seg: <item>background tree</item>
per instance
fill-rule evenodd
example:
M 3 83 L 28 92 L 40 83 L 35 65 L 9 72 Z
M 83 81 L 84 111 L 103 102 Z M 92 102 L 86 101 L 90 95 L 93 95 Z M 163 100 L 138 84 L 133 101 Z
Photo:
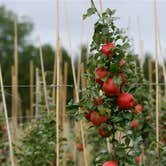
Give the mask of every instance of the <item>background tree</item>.
M 32 40 L 30 40 L 30 35 L 33 30 L 34 25 L 28 17 L 20 17 L 18 20 L 17 24 L 18 28 L 18 43 L 19 67 L 18 65 L 19 71 L 18 80 L 20 85 L 29 85 L 29 64 L 30 60 L 33 60 L 35 68 L 38 67 L 39 69 L 41 68 L 39 54 L 39 48 L 34 45 L 35 44 L 28 42 Z M 2 70 L 4 79 L 4 85 L 11 85 L 11 67 L 14 63 L 13 59 L 14 57 L 14 17 L 17 17 L 16 13 L 6 9 L 5 6 L 0 6 L 0 41 L 0 61 L 2 66 Z M 43 55 L 45 71 L 47 71 L 46 76 L 47 84 L 52 84 L 53 82 L 53 73 L 54 59 L 55 51 L 50 44 L 45 44 L 42 46 L 43 50 Z M 24 115 L 25 111 L 29 109 L 29 102 L 30 98 L 29 93 L 29 87 L 19 87 L 19 91 L 20 99 L 19 101 Z M 63 61 L 62 63 L 62 67 L 64 67 L 64 63 L 67 62 L 68 64 L 68 84 L 72 84 L 72 83 L 71 61 L 68 53 L 63 47 L 62 49 L 62 57 Z M 9 112 L 11 112 L 11 87 L 10 86 L 6 87 L 5 87 L 7 102 L 7 104 Z M 72 90 L 70 86 L 68 89 L 69 98 L 71 96 Z

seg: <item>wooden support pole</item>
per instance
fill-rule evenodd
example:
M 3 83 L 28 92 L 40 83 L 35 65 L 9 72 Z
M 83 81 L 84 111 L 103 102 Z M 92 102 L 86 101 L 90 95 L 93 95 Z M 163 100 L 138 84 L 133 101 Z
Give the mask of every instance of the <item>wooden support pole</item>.
M 103 10 L 103 7 L 102 0 L 99 0 L 99 3 L 101 14 Z
M 162 63 L 162 68 L 164 80 L 164 96 L 166 99 L 166 69 L 165 65 L 164 61 L 165 63 L 164 58 L 164 53 L 161 41 L 160 34 L 160 30 L 158 21 L 158 17 L 157 16 L 157 21 L 158 35 L 159 48 L 161 56 L 159 56 L 160 60 Z
M 7 129 L 7 133 L 8 137 L 9 145 L 10 156 L 11 166 L 15 166 L 14 159 L 13 149 L 12 142 L 11 133 L 9 124 L 8 115 L 7 109 L 5 96 L 4 89 L 2 74 L 1 67 L 0 65 L 0 82 L 2 97 L 3 106 L 4 110 L 5 118 Z
M 60 89 L 60 63 L 59 65 L 60 60 L 59 58 L 60 55 L 57 51 L 57 65 L 56 63 L 57 69 L 57 81 L 56 86 L 57 84 L 56 93 L 56 166 L 59 166 L 59 156 L 60 158 L 59 154 L 60 156 L 59 151 L 59 136 L 60 138 L 59 131 L 59 111 L 60 105 L 59 101 Z
M 66 21 L 66 25 L 68 33 L 69 45 L 71 57 L 71 61 L 72 69 L 74 84 L 75 91 L 76 101 L 78 104 L 79 100 L 79 88 L 78 90 L 76 75 L 74 63 L 73 53 L 71 39 L 70 28 L 69 24 L 69 20 L 68 16 L 67 7 L 66 0 L 64 0 L 65 8 L 64 12 L 65 10 Z M 84 164 L 86 166 L 88 166 L 87 151 L 85 144 L 84 131 L 83 124 L 82 120 L 79 124 L 80 124 L 81 133 L 81 137 L 83 146 L 83 150 Z
M 63 106 L 62 113 L 62 123 L 63 137 L 68 138 L 69 138 L 69 132 L 70 134 L 69 127 L 69 123 L 66 117 L 66 110 L 67 96 L 67 92 L 68 76 L 68 64 L 66 61 L 64 64 L 64 70 L 63 85 L 64 85 L 63 90 L 63 98 L 62 103 L 63 101 L 62 106 Z M 66 157 L 64 157 L 63 161 L 63 165 L 66 166 Z M 66 156 L 66 152 L 65 150 L 65 154 Z
M 39 69 L 37 68 L 36 67 L 35 72 L 36 83 L 36 87 L 35 94 L 36 92 L 35 97 L 35 115 L 36 119 L 39 114 L 39 106 L 40 98 L 39 100 L 40 92 L 40 84 L 39 73 Z
M 154 26 L 155 42 L 155 70 L 156 82 L 155 80 L 156 86 L 156 154 L 157 152 L 156 159 L 156 166 L 159 166 L 159 84 L 158 86 L 159 81 L 158 68 L 158 31 L 157 22 L 158 24 L 157 17 L 157 0 L 154 0 Z
M 43 86 L 44 92 L 44 96 L 45 100 L 46 108 L 49 114 L 50 110 L 49 109 L 48 97 L 46 96 L 48 96 L 47 91 L 47 85 L 45 76 L 45 72 L 43 59 L 43 55 L 42 46 L 39 38 L 40 45 L 39 50 L 40 59 L 42 74 Z
M 59 112 L 63 112 L 63 107 L 64 107 L 62 103 L 63 103 L 63 95 L 64 91 L 63 82 L 63 63 L 62 50 L 60 46 L 59 52 L 60 56 L 59 54 L 59 80 L 60 78 L 59 83 L 59 103 L 60 101 L 59 105 L 60 107 L 59 108 Z M 60 121 L 59 125 L 60 125 L 63 131 L 63 113 L 59 114 Z
M 13 74 L 14 88 L 14 111 L 13 118 L 14 126 L 13 124 L 14 134 L 14 143 L 17 139 L 17 135 L 18 123 L 17 119 L 19 106 L 18 108 L 18 101 L 19 97 L 18 92 L 18 33 L 17 22 L 17 18 L 15 15 L 14 22 L 14 70 L 13 72 L 14 76 Z
M 59 160 L 60 156 L 59 151 L 60 146 L 59 143 L 60 145 L 59 138 L 60 140 L 59 125 L 59 114 L 60 102 L 59 104 L 60 86 L 59 88 L 60 84 L 60 37 L 59 20 L 60 16 L 59 15 L 59 0 L 56 0 L 56 28 L 57 32 L 56 43 L 56 69 L 53 70 L 56 70 L 56 79 L 57 77 L 56 83 L 57 87 L 56 88 L 56 166 L 59 166 Z
M 144 53 L 143 47 L 143 43 L 141 30 L 140 19 L 141 18 L 137 17 L 137 24 L 138 28 L 139 40 L 139 46 L 140 52 L 139 56 L 140 54 L 139 58 L 140 62 L 140 66 L 143 72 L 143 51 Z
M 34 82 L 34 69 L 33 62 L 31 59 L 30 63 L 30 67 L 29 65 L 30 71 L 30 118 L 33 117 L 34 113 L 33 109 L 34 97 L 34 86 L 33 88 Z
M 64 70 L 63 85 L 64 85 L 63 90 L 64 90 L 63 93 L 63 106 L 62 113 L 63 117 L 62 115 L 62 122 L 64 126 L 65 124 L 66 114 L 66 110 L 67 96 L 67 91 L 68 77 L 68 64 L 69 63 L 65 62 L 64 66 Z
M 11 66 L 11 78 L 12 92 L 12 102 L 11 107 L 12 113 L 11 113 L 13 117 L 14 113 L 14 108 L 15 110 L 14 106 L 15 102 L 14 104 L 15 100 L 14 97 L 15 99 L 14 88 L 14 66 Z M 12 119 L 12 121 L 13 121 L 13 120 Z

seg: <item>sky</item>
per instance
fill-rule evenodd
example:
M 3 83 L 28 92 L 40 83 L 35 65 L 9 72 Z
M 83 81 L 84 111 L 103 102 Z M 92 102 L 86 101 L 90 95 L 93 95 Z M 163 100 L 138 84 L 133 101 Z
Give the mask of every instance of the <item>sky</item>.
M 129 37 L 134 39 L 134 48 L 136 53 L 140 53 L 139 44 L 139 37 L 137 19 L 140 18 L 140 24 L 142 37 L 144 48 L 144 52 L 154 53 L 154 29 L 153 6 L 153 0 L 102 0 L 103 5 L 103 9 L 112 8 L 117 10 L 116 15 L 121 18 L 118 20 L 117 24 L 119 27 L 126 28 L 130 25 L 130 30 L 128 31 Z M 56 0 L 0 0 L 0 4 L 4 4 L 8 9 L 11 9 L 15 12 L 20 16 L 24 16 L 25 15 L 31 18 L 34 23 L 35 27 L 31 37 L 30 41 L 35 43 L 38 36 L 40 36 L 42 43 L 50 43 L 55 49 L 56 45 Z M 89 43 L 92 36 L 93 29 L 93 25 L 96 18 L 83 21 L 82 19 L 82 15 L 86 10 L 89 6 L 89 0 L 60 0 L 60 36 L 62 44 L 70 51 L 73 50 L 75 54 L 79 52 L 79 47 L 81 43 Z M 166 22 L 164 18 L 166 15 L 166 0 L 157 0 L 158 13 L 160 33 L 160 38 L 164 51 L 166 48 L 166 36 L 165 32 L 166 26 Z M 71 36 L 71 47 L 69 47 L 69 42 L 67 26 L 66 21 L 66 12 L 68 13 L 69 25 L 70 32 Z M 98 8 L 99 8 L 99 0 L 94 0 Z

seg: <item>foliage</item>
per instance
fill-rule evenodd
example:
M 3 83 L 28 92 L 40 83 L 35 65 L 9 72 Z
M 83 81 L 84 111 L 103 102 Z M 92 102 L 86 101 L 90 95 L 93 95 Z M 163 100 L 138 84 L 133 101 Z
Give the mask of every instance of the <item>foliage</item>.
M 132 166 L 137 165 L 135 158 L 137 156 L 143 156 L 142 152 L 146 149 L 147 158 L 143 161 L 142 165 L 148 165 L 151 160 L 148 155 L 149 152 L 155 160 L 155 147 L 153 146 L 155 141 L 154 120 L 150 115 L 154 113 L 154 100 L 149 94 L 148 82 L 144 78 L 143 74 L 139 67 L 135 65 L 135 55 L 130 50 L 130 43 L 128 38 L 125 34 L 123 30 L 118 28 L 115 23 L 116 17 L 114 17 L 115 10 L 107 9 L 101 15 L 97 10 L 92 0 L 91 7 L 83 17 L 84 19 L 96 13 L 99 17 L 98 21 L 94 25 L 94 34 L 90 49 L 91 53 L 88 66 L 87 72 L 84 77 L 88 80 L 89 86 L 81 92 L 81 98 L 79 103 L 74 104 L 70 103 L 69 109 L 69 114 L 77 120 L 83 119 L 83 117 L 87 115 L 87 110 L 94 112 L 101 116 L 105 116 L 109 119 L 105 122 L 100 124 L 100 126 L 110 133 L 108 140 L 112 146 L 110 153 L 107 149 L 106 139 L 100 136 L 97 131 L 99 127 L 99 125 L 95 125 L 92 120 L 88 120 L 92 124 L 88 130 L 89 136 L 87 141 L 88 145 L 92 147 L 92 165 L 101 165 L 108 160 L 112 160 L 117 162 L 119 166 L 122 166 L 127 164 Z M 110 73 L 100 80 L 106 82 L 108 78 L 113 78 L 117 86 L 121 84 L 122 79 L 119 79 L 117 75 L 122 72 L 125 76 L 127 81 L 121 88 L 120 93 L 126 92 L 132 94 L 135 98 L 135 105 L 140 103 L 143 107 L 143 112 L 137 114 L 133 113 L 134 107 L 127 109 L 120 109 L 117 104 L 117 96 L 115 95 L 110 96 L 105 93 L 102 86 L 96 82 L 97 75 L 96 74 L 96 70 L 102 67 Z M 109 56 L 105 55 L 101 50 L 103 46 L 108 43 L 113 43 L 115 46 Z M 103 98 L 103 103 L 98 105 L 94 105 L 94 99 Z M 131 124 L 133 120 L 137 120 L 140 125 L 136 128 L 132 128 Z M 121 60 L 125 60 L 125 64 L 122 66 L 119 65 Z M 80 106 L 81 111 L 76 110 Z
M 7 131 L 4 119 L 4 117 L 3 113 L 0 109 L 0 165 L 3 166 L 9 166 L 10 164 L 9 155 L 8 142 Z
M 49 166 L 51 162 L 55 161 L 56 157 L 56 151 L 55 153 L 56 147 L 56 135 L 55 124 L 56 126 L 55 119 L 55 114 L 52 112 L 48 113 L 43 113 L 34 120 L 32 121 L 30 126 L 29 123 L 25 126 L 24 133 L 20 139 L 20 145 L 16 146 L 16 153 L 19 165 L 22 166 L 31 166 L 42 165 Z M 61 141 L 61 150 L 60 148 L 61 159 L 63 156 L 63 147 L 65 139 L 61 138 L 60 143 Z

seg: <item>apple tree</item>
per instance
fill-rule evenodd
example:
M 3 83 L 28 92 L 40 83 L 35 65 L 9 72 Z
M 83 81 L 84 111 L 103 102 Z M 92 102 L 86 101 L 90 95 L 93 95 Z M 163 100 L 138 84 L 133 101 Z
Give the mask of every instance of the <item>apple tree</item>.
M 68 108 L 75 108 L 74 110 L 68 112 L 77 120 L 81 119 L 87 121 L 89 125 L 89 136 L 93 137 L 86 139 L 87 143 L 93 145 L 93 150 L 97 153 L 93 153 L 93 157 L 92 165 L 101 166 L 99 165 L 108 166 L 123 166 L 127 164 L 132 166 L 140 164 L 144 165 L 149 164 L 148 155 L 155 158 L 155 147 L 153 143 L 155 140 L 155 134 L 153 117 L 150 116 L 150 112 L 154 114 L 154 102 L 150 95 L 148 95 L 149 90 L 148 87 L 148 83 L 144 78 L 142 72 L 139 67 L 136 67 L 134 55 L 130 48 L 130 42 L 123 29 L 118 28 L 115 23 L 118 18 L 114 17 L 115 10 L 108 9 L 104 12 L 100 14 L 95 6 L 94 2 L 91 0 L 91 6 L 83 16 L 84 19 L 93 15 L 97 15 L 98 19 L 94 26 L 94 32 L 91 45 L 90 46 L 90 55 L 88 67 L 84 76 L 87 81 L 88 79 L 88 86 L 84 89 L 82 91 L 80 95 L 81 98 L 79 103 L 72 105 L 74 106 L 69 105 Z M 106 137 L 108 141 L 111 151 L 106 148 Z M 80 107 L 80 111 L 78 111 L 77 107 Z M 96 146 L 93 144 L 96 140 Z M 152 161 L 152 165 L 156 162 Z M 146 154 L 146 158 L 143 156 Z

